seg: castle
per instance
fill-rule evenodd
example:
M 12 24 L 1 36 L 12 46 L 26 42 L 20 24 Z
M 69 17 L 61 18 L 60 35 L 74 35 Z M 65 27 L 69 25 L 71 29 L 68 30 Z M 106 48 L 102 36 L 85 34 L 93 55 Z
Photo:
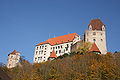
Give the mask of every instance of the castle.
M 80 39 L 80 35 L 79 35 L 76 33 L 73 33 L 65 35 L 52 38 L 49 39 L 36 45 L 34 55 L 34 63 L 38 63 L 50 60 L 54 60 L 53 59 L 66 53 L 70 53 L 71 52 L 71 48 L 73 45 L 78 43 L 79 42 L 83 40 Z M 89 50 L 92 51 L 96 51 L 100 53 L 101 54 L 105 54 L 107 53 L 106 42 L 106 28 L 102 21 L 99 19 L 93 19 L 88 26 L 88 30 L 85 31 L 84 36 L 84 42 L 91 42 L 93 44 L 91 49 Z
M 50 58 L 56 58 L 54 57 L 58 56 L 62 55 L 66 53 L 70 53 L 71 49 L 71 45 L 76 43 L 76 42 L 80 41 L 80 36 L 78 34 L 74 33 L 66 35 L 53 38 L 51 38 L 47 40 L 36 45 L 34 56 L 34 63 L 37 63 L 46 61 Z M 55 55 L 51 55 L 54 54 L 55 53 Z
M 92 45 L 90 49 L 89 50 L 90 52 L 94 52 L 98 54 L 105 54 L 107 53 L 106 42 L 106 28 L 102 21 L 99 19 L 94 19 L 92 20 L 91 20 L 89 25 L 88 26 L 88 30 L 86 30 L 84 34 L 84 38 L 85 39 L 81 40 L 80 35 L 76 34 L 78 33 L 73 33 L 65 35 L 52 38 L 49 39 L 36 45 L 35 49 L 33 62 L 36 63 L 44 62 L 50 60 L 52 60 L 66 53 L 68 54 L 73 51 L 74 51 L 80 47 L 82 41 L 83 42 L 88 42 L 92 43 Z M 20 52 L 17 52 L 15 49 L 13 52 L 8 55 L 8 62 L 7 66 L 8 68 L 12 68 L 18 65 L 20 58 Z

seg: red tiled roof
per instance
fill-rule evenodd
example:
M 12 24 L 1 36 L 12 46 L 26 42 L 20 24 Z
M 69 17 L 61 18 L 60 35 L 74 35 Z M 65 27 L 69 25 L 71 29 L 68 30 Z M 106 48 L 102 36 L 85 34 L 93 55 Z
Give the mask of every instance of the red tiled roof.
M 46 44 L 50 42 L 45 41 L 38 44 L 39 45 Z
M 14 54 L 18 51 L 15 50 L 11 53 L 9 54 Z
M 112 52 L 107 52 L 107 54 L 112 54 Z
M 53 50 L 50 55 L 49 58 L 57 58 L 55 51 Z
M 48 44 L 47 43 L 51 45 L 61 44 L 64 43 L 73 41 L 73 39 L 76 38 L 74 37 L 79 35 L 76 33 L 72 33 L 70 34 L 65 35 L 61 36 L 60 36 L 53 38 L 51 38 L 45 41 L 38 44 L 37 46 L 44 44 Z
M 100 51 L 96 44 L 94 43 L 93 43 L 89 51 L 92 52 L 100 52 Z
M 99 19 L 95 19 L 91 20 L 90 24 L 88 26 L 92 25 L 90 26 L 92 26 L 92 30 L 102 30 L 102 26 L 104 25 L 105 26 L 101 20 Z
M 15 50 L 11 53 L 7 55 L 9 56 L 11 54 L 16 54 L 18 52 Z

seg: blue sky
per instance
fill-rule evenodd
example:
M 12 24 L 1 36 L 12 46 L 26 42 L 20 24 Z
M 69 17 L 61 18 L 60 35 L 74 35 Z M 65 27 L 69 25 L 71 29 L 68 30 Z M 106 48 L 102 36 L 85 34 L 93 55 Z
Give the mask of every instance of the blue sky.
M 21 52 L 21 55 L 27 57 L 25 58 L 31 62 L 33 61 L 33 57 L 35 45 L 39 43 L 40 42 L 44 41 L 49 38 L 51 38 L 55 36 L 59 36 L 64 35 L 69 33 L 73 33 L 75 32 L 82 36 L 83 35 L 85 30 L 87 29 L 91 19 L 95 19 L 97 18 L 101 19 L 106 26 L 107 28 L 107 45 L 108 51 L 114 52 L 115 51 L 120 51 L 120 38 L 119 34 L 120 26 L 120 0 L 0 0 L 0 62 L 7 63 L 7 55 L 15 49 L 20 52 Z

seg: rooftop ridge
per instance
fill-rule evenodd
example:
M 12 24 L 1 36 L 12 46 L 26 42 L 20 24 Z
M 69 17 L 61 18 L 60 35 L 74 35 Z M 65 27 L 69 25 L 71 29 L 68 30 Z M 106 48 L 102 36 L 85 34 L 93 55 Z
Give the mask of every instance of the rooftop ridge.
M 72 33 L 65 35 L 52 38 L 50 38 L 45 41 L 38 44 L 36 45 L 38 46 L 43 44 L 47 44 L 54 45 L 68 42 L 72 41 L 74 39 L 75 35 L 78 36 L 78 34 L 76 33 Z

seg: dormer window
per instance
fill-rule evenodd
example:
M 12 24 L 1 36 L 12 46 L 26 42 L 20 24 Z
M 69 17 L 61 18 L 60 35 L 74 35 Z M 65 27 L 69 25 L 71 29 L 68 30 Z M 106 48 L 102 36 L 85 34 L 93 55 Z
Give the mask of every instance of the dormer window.
M 92 30 L 92 26 L 90 24 L 89 29 L 90 30 Z
M 102 29 L 103 30 L 105 30 L 105 26 L 103 24 Z

